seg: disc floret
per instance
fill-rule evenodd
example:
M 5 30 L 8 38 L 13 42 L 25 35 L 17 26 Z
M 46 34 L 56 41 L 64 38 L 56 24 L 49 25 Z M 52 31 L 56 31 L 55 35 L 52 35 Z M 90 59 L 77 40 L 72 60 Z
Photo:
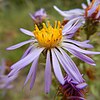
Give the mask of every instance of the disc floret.
M 34 33 L 35 37 L 37 40 L 40 46 L 48 48 L 53 48 L 59 45 L 61 41 L 62 37 L 62 28 L 59 20 L 57 23 L 55 20 L 55 24 L 53 28 L 50 23 L 51 22 L 47 22 L 47 27 L 45 23 L 43 23 L 43 27 L 40 31 L 39 28 L 37 26 L 36 24 L 35 27 Z

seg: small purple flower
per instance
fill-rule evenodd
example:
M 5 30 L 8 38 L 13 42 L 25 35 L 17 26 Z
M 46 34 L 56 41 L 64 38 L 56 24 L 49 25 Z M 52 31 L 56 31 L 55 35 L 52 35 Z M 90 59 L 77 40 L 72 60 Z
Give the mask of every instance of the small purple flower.
M 11 66 L 12 71 L 9 73 L 9 77 L 12 76 L 20 70 L 27 66 L 28 64 L 32 63 L 32 65 L 29 72 L 24 85 L 27 83 L 30 78 L 31 78 L 30 88 L 31 90 L 33 86 L 35 81 L 36 76 L 36 72 L 38 63 L 38 58 L 39 60 L 40 55 L 44 50 L 46 54 L 46 58 L 45 77 L 45 92 L 48 93 L 50 89 L 51 81 L 51 66 L 53 67 L 54 73 L 59 82 L 63 85 L 64 83 L 64 79 L 60 66 L 61 65 L 70 78 L 74 81 L 79 83 L 83 82 L 83 79 L 78 69 L 75 64 L 69 56 L 66 51 L 70 52 L 72 54 L 83 61 L 89 64 L 94 65 L 95 65 L 94 61 L 86 55 L 89 55 L 100 54 L 100 52 L 94 52 L 82 49 L 83 48 L 92 48 L 93 46 L 87 43 L 89 42 L 88 40 L 81 42 L 74 40 L 73 40 L 70 38 L 74 36 L 73 35 L 77 30 L 80 26 L 81 24 L 77 18 L 70 21 L 63 27 L 61 25 L 59 21 L 54 23 L 56 24 L 54 26 L 53 28 L 48 21 L 47 26 L 43 22 L 43 27 L 40 31 L 36 24 L 35 26 L 35 30 L 32 32 L 22 28 L 20 29 L 23 33 L 32 37 L 32 39 L 25 41 L 13 46 L 7 48 L 7 50 L 13 50 L 18 48 L 26 44 L 31 43 L 31 44 L 24 54 L 20 60 Z
M 10 89 L 14 86 L 10 83 L 13 81 L 17 78 L 18 74 L 18 73 L 14 75 L 9 78 L 8 79 L 8 75 L 5 75 L 5 71 L 6 65 L 4 60 L 2 60 L 2 66 L 0 66 L 0 89 L 4 89 L 2 90 L 9 89 Z
M 44 22 L 44 21 L 47 17 L 47 15 L 45 9 L 41 8 L 41 9 L 37 11 L 33 14 L 29 13 L 31 14 L 29 14 L 35 23 L 36 24 L 38 24 Z
M 84 18 L 85 21 L 85 18 L 89 18 L 98 19 L 100 20 L 100 0 L 92 0 L 92 2 L 89 0 L 87 0 L 88 6 L 83 3 L 82 4 L 83 9 L 79 9 L 79 8 L 66 11 L 63 11 L 58 8 L 55 6 L 54 7 L 55 10 L 59 12 L 58 13 L 62 15 L 65 19 L 66 20 L 70 20 L 77 17 L 81 17 L 83 21 Z M 83 15 L 83 18 L 82 17 Z
M 63 96 L 64 100 L 66 99 L 71 100 L 85 100 L 85 90 L 83 89 L 85 89 L 87 85 L 83 79 L 83 82 L 79 83 L 77 81 L 77 83 L 74 81 L 68 76 L 66 76 L 65 79 L 65 84 L 64 85 L 60 85 L 59 88 L 59 94 L 60 92 Z

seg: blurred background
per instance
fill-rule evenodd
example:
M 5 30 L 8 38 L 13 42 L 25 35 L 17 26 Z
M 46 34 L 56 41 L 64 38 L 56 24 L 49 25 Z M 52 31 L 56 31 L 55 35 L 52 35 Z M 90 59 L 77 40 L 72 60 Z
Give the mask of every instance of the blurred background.
M 86 0 L 0 0 L 0 62 L 3 57 L 6 61 L 6 66 L 7 64 L 6 73 L 4 74 L 8 74 L 10 70 L 10 68 L 9 67 L 14 63 L 18 61 L 26 49 L 27 49 L 28 45 L 26 45 L 16 50 L 10 51 L 6 51 L 6 48 L 12 45 L 16 44 L 25 40 L 30 39 L 30 37 L 25 35 L 19 31 L 19 28 L 23 28 L 27 29 L 31 31 L 34 29 L 34 24 L 32 20 L 29 15 L 30 12 L 33 13 L 41 8 L 44 8 L 49 17 L 49 19 L 51 22 L 52 24 L 55 20 L 59 20 L 62 21 L 63 19 L 63 17 L 62 17 L 54 10 L 53 5 L 55 5 L 61 9 L 62 10 L 67 10 L 77 8 L 81 8 L 81 3 L 86 3 Z M 23 89 L 23 85 L 30 66 L 29 66 L 22 70 L 18 77 L 13 83 L 14 87 L 12 89 L 5 91 L 0 90 L 0 100 L 54 100 L 55 97 L 56 99 L 57 87 L 59 86 L 56 86 L 56 89 L 53 85 L 51 88 L 51 92 L 49 94 L 45 94 L 44 91 L 44 66 L 41 62 L 43 59 L 41 58 L 40 60 L 40 65 L 39 63 L 36 79 L 35 84 L 32 90 L 30 92 L 29 85 L 28 83 Z M 100 100 L 99 98 L 100 96 L 100 72 L 100 55 L 95 55 L 97 56 L 93 56 L 93 58 L 95 61 L 97 65 L 95 68 L 91 66 L 86 64 L 87 68 L 85 72 L 84 71 L 84 76 L 88 84 L 89 84 L 87 96 L 87 100 Z M 95 33 L 90 39 L 90 43 L 94 45 L 94 51 L 100 51 L 100 31 L 98 34 L 98 31 L 96 35 Z M 83 31 L 82 36 L 86 37 L 85 36 Z M 80 67 L 80 71 L 84 69 Z M 57 84 L 56 82 L 55 85 Z

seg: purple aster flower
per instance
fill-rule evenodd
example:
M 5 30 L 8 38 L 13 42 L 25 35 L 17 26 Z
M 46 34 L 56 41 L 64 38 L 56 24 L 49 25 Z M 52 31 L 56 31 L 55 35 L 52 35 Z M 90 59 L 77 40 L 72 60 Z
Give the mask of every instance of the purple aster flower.
M 74 19 L 70 21 L 63 27 L 62 27 L 59 21 L 54 23 L 56 24 L 54 26 L 53 28 L 48 21 L 47 25 L 43 23 L 43 27 L 40 31 L 36 24 L 35 26 L 35 30 L 32 32 L 22 28 L 20 29 L 23 33 L 32 37 L 30 40 L 22 42 L 18 44 L 7 48 L 7 50 L 13 50 L 18 48 L 26 44 L 31 43 L 31 44 L 24 54 L 20 60 L 11 66 L 11 72 L 9 73 L 9 77 L 12 76 L 20 70 L 27 66 L 28 64 L 32 63 L 32 65 L 26 79 L 25 84 L 27 83 L 30 78 L 31 78 L 30 89 L 32 89 L 36 77 L 36 73 L 38 62 L 40 55 L 44 50 L 46 54 L 46 58 L 45 77 L 45 92 L 48 93 L 50 89 L 51 81 L 51 66 L 53 67 L 54 73 L 59 82 L 63 85 L 64 83 L 64 79 L 60 66 L 61 65 L 65 71 L 72 80 L 76 82 L 83 82 L 83 79 L 78 69 L 75 64 L 67 53 L 66 51 L 70 52 L 72 54 L 78 58 L 89 64 L 94 65 L 95 65 L 94 61 L 86 55 L 89 55 L 100 54 L 100 52 L 94 52 L 82 49 L 83 48 L 92 48 L 93 46 L 87 43 L 89 42 L 88 40 L 86 41 L 81 42 L 74 40 L 70 39 L 80 26 L 80 23 L 77 19 L 77 21 Z
M 55 10 L 59 12 L 59 15 L 60 13 L 63 17 L 64 15 L 65 20 L 68 20 L 81 16 L 82 20 L 84 19 L 85 21 L 85 18 L 89 18 L 98 19 L 100 20 L 100 0 L 92 0 L 92 2 L 89 1 L 91 0 L 87 0 L 88 6 L 83 3 L 82 4 L 83 9 L 77 9 L 79 8 L 66 11 L 63 11 L 58 8 L 55 6 L 54 7 Z M 83 15 L 83 19 L 82 17 Z
M 29 14 L 35 23 L 36 24 L 42 23 L 47 17 L 47 15 L 45 9 L 41 8 L 41 9 L 37 11 L 33 14 L 29 13 L 31 14 Z
M 73 78 L 72 80 L 69 76 L 66 76 L 64 80 L 65 80 L 65 84 L 64 85 L 60 85 L 59 88 L 58 93 L 62 94 L 63 96 L 63 100 L 85 100 L 85 90 L 84 90 L 87 85 L 83 79 L 83 82 L 79 83 L 77 81 L 77 84 L 74 80 L 73 82 Z
M 8 75 L 5 75 L 5 71 L 6 65 L 4 60 L 2 60 L 2 66 L 0 66 L 0 89 L 4 89 L 2 90 L 9 89 L 10 89 L 14 86 L 10 83 L 13 81 L 17 78 L 18 74 L 19 73 L 17 73 L 9 78 L 8 79 Z

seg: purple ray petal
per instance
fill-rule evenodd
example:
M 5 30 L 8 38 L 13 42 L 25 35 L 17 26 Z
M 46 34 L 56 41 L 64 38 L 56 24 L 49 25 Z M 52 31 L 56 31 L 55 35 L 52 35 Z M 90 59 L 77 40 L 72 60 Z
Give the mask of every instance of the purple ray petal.
M 65 31 L 63 28 L 62 32 L 65 37 L 67 34 L 67 38 L 72 38 L 76 32 L 80 27 L 81 26 L 84 24 L 82 23 L 84 20 L 84 18 L 82 17 L 78 17 L 78 18 L 74 24 L 73 22 L 73 26 L 70 26 L 72 27 L 67 30 L 66 29 L 68 27 L 65 27 L 67 25 L 67 23 L 64 27 L 66 28 L 65 29 Z M 70 19 L 69 23 L 71 21 Z M 75 18 L 74 17 L 74 19 L 75 19 Z M 81 20 L 81 21 L 80 22 L 80 20 Z
M 71 15 L 72 14 L 73 15 L 77 15 L 78 16 L 83 15 L 84 11 L 83 9 L 75 8 L 77 9 L 67 10 L 69 11 L 64 11 L 65 13 L 69 13 Z
M 63 31 L 63 35 L 70 33 L 68 32 L 70 31 L 76 26 L 79 21 L 80 20 L 76 20 L 72 23 L 73 22 L 70 23 L 70 21 L 73 21 L 71 20 L 64 26 L 62 33 Z M 69 24 L 72 26 L 68 29 L 67 28 L 68 25 L 67 24 Z M 73 26 L 71 25 L 74 24 Z
M 67 79 L 68 82 L 71 81 L 71 77 L 68 75 L 64 78 L 66 82 Z
M 64 27 L 62 31 L 63 35 L 68 34 L 68 33 L 72 28 L 76 26 L 79 21 L 79 19 L 80 17 L 76 18 L 75 18 L 69 21 Z M 74 25 L 73 26 L 73 24 L 74 24 Z
M 34 20 L 36 20 L 36 18 L 30 13 L 29 12 L 30 17 Z
M 76 84 L 76 85 L 80 83 L 76 81 L 74 81 L 72 79 L 71 83 Z
M 18 77 L 18 73 L 15 73 L 13 76 L 9 77 L 7 76 L 8 79 L 8 83 L 12 82 L 14 80 Z
M 19 61 L 11 66 L 11 69 L 14 69 L 7 75 L 10 76 L 16 72 L 23 68 L 32 62 L 36 57 L 40 55 L 40 53 L 45 49 L 43 48 L 38 48 L 37 50 L 37 48 L 29 54 L 24 58 Z
M 80 82 L 81 80 L 80 80 L 80 76 L 78 76 L 78 74 L 74 70 L 70 68 L 69 64 L 69 65 L 67 60 L 65 61 L 65 59 L 63 57 L 55 48 L 55 53 L 56 53 L 56 55 L 59 60 L 59 61 L 61 63 L 62 66 L 65 70 L 67 73 L 73 80 Z M 66 61 L 67 61 L 67 62 Z M 66 68 L 66 69 L 65 69 Z
M 48 49 L 46 62 L 45 75 L 45 91 L 47 94 L 50 90 L 51 82 L 51 66 L 50 55 L 50 51 Z
M 90 16 L 94 13 L 98 6 L 98 2 L 95 1 L 95 2 L 90 10 L 88 10 L 88 16 Z
M 82 49 L 72 44 L 68 43 L 62 43 L 62 45 L 64 48 L 65 49 L 69 48 L 73 50 L 75 50 L 82 53 L 87 54 L 91 54 L 92 55 L 96 54 L 100 54 L 100 52 L 96 52 L 85 50 Z
M 84 18 L 82 17 L 81 16 L 78 20 L 79 22 L 76 23 L 76 26 L 74 23 L 73 27 L 69 28 L 71 29 L 67 31 L 69 32 L 65 33 L 68 34 L 74 33 L 83 25 L 82 21 L 84 21 Z M 81 23 L 80 21 L 81 20 Z
M 58 7 L 54 6 L 54 8 L 57 12 L 58 10 L 58 13 L 65 17 L 68 21 L 69 20 L 78 16 L 83 15 L 84 11 L 85 10 L 79 9 L 75 9 L 64 11 L 60 10 Z
M 53 6 L 55 10 L 59 12 L 59 14 L 60 14 L 65 17 L 67 17 L 69 15 L 65 13 L 57 7 L 55 6 Z
M 76 88 L 81 89 L 85 88 L 87 85 L 85 82 L 77 85 L 76 84 Z
M 15 70 L 17 69 L 14 69 L 10 71 L 8 75 L 8 77 L 10 77 L 16 73 L 19 72 Z
M 89 0 L 87 0 L 88 5 L 90 5 L 91 1 Z
M 15 45 L 8 47 L 7 50 L 13 50 L 18 48 L 24 45 L 35 41 L 33 40 L 27 40 L 29 41 L 25 41 Z
M 89 40 L 84 40 L 86 41 L 82 41 L 87 44 L 87 43 L 91 41 Z
M 87 5 L 83 3 L 82 4 L 82 8 L 85 10 L 87 7 Z
M 73 19 L 69 21 L 64 27 L 62 32 L 64 36 L 65 34 L 69 34 L 67 32 L 69 32 L 78 23 L 79 20 L 78 19 L 76 20 L 76 18 Z M 66 33 L 64 34 L 64 33 Z M 74 24 L 74 25 L 73 24 Z M 73 26 L 72 25 L 73 25 Z
M 13 81 L 17 78 L 18 74 L 17 72 L 16 74 L 10 77 L 7 77 L 6 83 L 5 87 L 8 87 L 12 81 Z
M 14 69 L 18 67 L 19 65 L 20 67 L 24 65 L 26 66 L 26 64 L 28 64 L 33 61 L 36 57 L 40 55 L 40 53 L 45 49 L 43 48 L 37 48 L 35 49 L 29 54 L 24 58 L 19 61 L 11 66 L 11 69 L 15 68 Z
M 31 36 L 35 37 L 34 36 L 33 32 L 31 32 L 31 31 L 21 28 L 20 27 L 20 31 L 25 34 Z
M 75 40 L 67 39 L 65 41 L 65 39 L 62 41 L 67 42 L 68 42 L 76 44 L 76 45 L 81 47 L 84 48 L 92 48 L 94 47 L 90 44 L 87 44 L 86 41 L 84 42 L 85 41 L 81 42 Z
M 36 76 L 36 72 L 38 64 L 38 61 L 39 55 L 34 61 L 32 65 L 33 68 L 32 69 L 33 73 L 32 74 L 30 86 L 30 90 L 31 90 L 34 84 Z
M 69 56 L 63 49 L 59 48 L 58 48 L 62 54 L 65 59 L 65 62 L 68 62 L 68 64 L 72 70 L 73 70 L 78 74 L 76 75 L 80 76 L 80 80 L 83 81 L 83 79 L 77 67 L 73 61 Z
M 35 73 L 37 65 L 38 63 L 38 61 L 39 55 L 33 62 L 29 72 L 26 79 L 24 83 L 24 87 L 34 72 L 35 74 L 36 72 Z
M 64 83 L 64 78 L 61 71 L 59 63 L 53 49 L 51 50 L 52 56 L 52 62 L 55 75 L 60 83 L 63 85 Z
M 31 50 L 35 48 L 34 46 L 29 46 L 29 47 L 25 52 L 21 58 L 22 59 L 29 54 Z
M 71 38 L 75 35 L 76 31 L 84 24 L 81 22 L 79 23 L 74 27 L 65 34 L 64 36 L 66 36 L 67 33 L 67 38 Z M 83 21 L 84 21 L 84 20 L 83 19 Z
M 95 66 L 96 65 L 94 61 L 89 57 L 81 53 L 74 50 L 68 48 L 67 51 L 68 51 L 75 56 L 85 62 L 91 65 Z

